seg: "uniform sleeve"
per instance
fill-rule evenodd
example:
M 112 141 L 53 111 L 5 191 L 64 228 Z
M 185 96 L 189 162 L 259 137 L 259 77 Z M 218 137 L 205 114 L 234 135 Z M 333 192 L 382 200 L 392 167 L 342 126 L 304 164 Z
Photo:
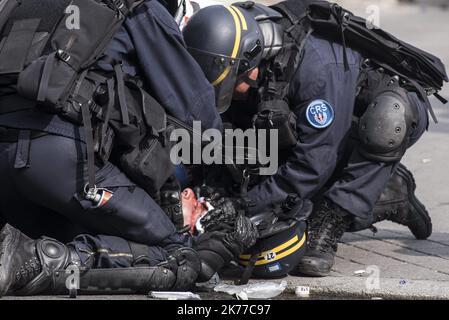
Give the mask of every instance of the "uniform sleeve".
M 199 66 L 187 51 L 179 29 L 174 20 L 162 5 L 156 1 L 145 1 L 136 11 L 133 16 L 129 17 L 124 24 L 131 38 L 139 65 L 151 94 L 164 106 L 169 113 L 181 120 L 191 124 L 193 120 L 201 121 L 203 129 L 214 128 L 221 129 L 221 119 L 215 107 L 214 89 L 207 80 Z
M 357 79 L 359 71 L 358 60 L 351 56 L 350 63 L 350 70 L 345 72 L 344 67 L 334 53 L 333 46 L 319 41 L 318 44 L 309 44 L 306 48 L 304 58 L 292 82 L 291 87 L 290 101 L 297 116 L 297 128 L 299 140 L 291 151 L 287 161 L 279 167 L 277 172 L 249 191 L 249 197 L 258 204 L 253 211 L 260 211 L 273 204 L 283 202 L 289 193 L 295 193 L 304 199 L 310 198 L 316 194 L 330 178 L 336 167 L 339 149 L 351 126 Z M 321 129 L 316 128 L 309 123 L 306 116 L 308 106 L 319 100 L 324 100 L 331 106 L 334 112 L 334 119 L 328 127 Z

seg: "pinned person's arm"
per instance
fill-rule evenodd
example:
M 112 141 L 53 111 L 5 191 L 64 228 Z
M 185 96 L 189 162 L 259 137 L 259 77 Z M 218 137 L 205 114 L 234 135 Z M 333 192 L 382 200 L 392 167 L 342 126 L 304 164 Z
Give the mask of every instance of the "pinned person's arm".
M 165 108 L 171 115 L 184 122 L 191 125 L 193 121 L 201 121 L 202 129 L 214 128 L 221 129 L 221 119 L 215 107 L 214 89 L 207 80 L 199 66 L 186 49 L 182 36 L 177 25 L 172 17 L 164 7 L 158 1 L 146 1 L 138 7 L 133 15 L 129 17 L 125 23 L 125 27 L 133 43 L 136 57 L 146 83 L 152 94 Z

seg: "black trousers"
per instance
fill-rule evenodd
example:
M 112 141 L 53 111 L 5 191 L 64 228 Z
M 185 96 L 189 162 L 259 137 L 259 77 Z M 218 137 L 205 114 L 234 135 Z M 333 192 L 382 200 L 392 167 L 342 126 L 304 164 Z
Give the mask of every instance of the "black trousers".
M 127 240 L 147 245 L 156 249 L 148 249 L 155 254 L 156 260 L 163 260 L 168 252 L 176 247 L 188 245 L 188 239 L 177 234 L 174 225 L 158 205 L 145 191 L 134 184 L 113 164 L 107 163 L 96 171 L 97 186 L 113 191 L 113 196 L 104 206 L 97 208 L 83 197 L 83 190 L 87 180 L 85 144 L 76 140 L 54 135 L 47 135 L 31 140 L 23 140 L 13 143 L 0 142 L 0 211 L 3 219 L 31 237 L 36 238 L 43 235 L 55 238 L 65 243 L 75 240 L 72 244 L 76 247 L 84 247 L 86 252 L 101 252 L 106 259 L 111 256 L 106 252 L 112 253 L 113 259 L 129 252 Z M 105 265 L 114 264 L 116 259 L 105 261 Z M 89 236 L 77 236 L 81 234 L 89 234 Z

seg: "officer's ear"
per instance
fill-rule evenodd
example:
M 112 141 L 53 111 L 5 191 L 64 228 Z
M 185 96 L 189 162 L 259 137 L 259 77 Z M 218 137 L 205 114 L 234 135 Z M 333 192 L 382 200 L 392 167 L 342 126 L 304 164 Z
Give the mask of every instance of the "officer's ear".
M 251 87 L 251 84 L 247 82 L 249 82 L 256 81 L 258 77 L 259 73 L 259 68 L 257 67 L 253 69 L 249 71 L 248 70 L 246 77 L 243 77 L 243 80 L 238 82 L 235 88 L 235 93 L 238 94 L 246 94 Z M 245 81 L 245 79 L 249 79 L 249 81 Z

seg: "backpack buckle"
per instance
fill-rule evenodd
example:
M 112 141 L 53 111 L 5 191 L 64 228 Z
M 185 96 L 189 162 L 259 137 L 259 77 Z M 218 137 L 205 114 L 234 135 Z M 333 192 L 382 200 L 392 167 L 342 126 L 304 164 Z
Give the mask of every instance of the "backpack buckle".
M 63 50 L 59 49 L 57 52 L 57 55 L 59 59 L 67 63 L 71 58 L 70 54 L 69 54 Z
M 111 0 L 110 2 L 114 8 L 115 9 L 119 11 L 122 15 L 126 16 L 129 12 L 128 8 L 124 1 L 122 0 Z
M 112 0 L 113 5 L 118 9 L 120 10 L 124 7 L 124 3 L 120 0 Z

